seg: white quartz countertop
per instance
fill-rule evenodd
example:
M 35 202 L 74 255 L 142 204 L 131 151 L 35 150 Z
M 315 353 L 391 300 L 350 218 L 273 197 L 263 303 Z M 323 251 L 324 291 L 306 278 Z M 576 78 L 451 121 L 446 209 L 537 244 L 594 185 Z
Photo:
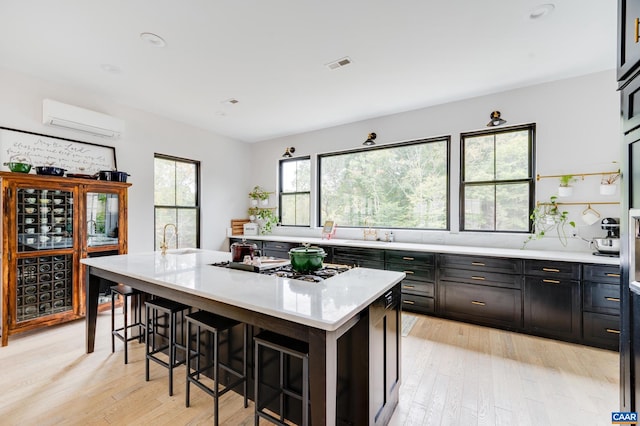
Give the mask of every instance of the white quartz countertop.
M 620 265 L 619 257 L 594 256 L 591 252 L 557 251 L 521 249 L 498 248 L 452 245 L 424 244 L 414 243 L 335 239 L 325 239 L 309 237 L 283 236 L 274 235 L 256 236 L 233 235 L 229 238 L 255 240 L 289 242 L 296 243 L 309 243 L 314 245 L 337 246 L 355 247 L 396 250 L 418 251 L 448 254 L 455 254 L 515 258 L 549 260 L 612 265 Z
M 405 273 L 364 268 L 355 268 L 318 283 L 313 283 L 215 266 L 211 263 L 230 260 L 230 253 L 226 252 L 192 249 L 170 250 L 163 256 L 160 252 L 107 256 L 81 259 L 83 264 L 181 291 L 264 314 L 329 331 L 335 330 L 382 295 L 405 277 Z

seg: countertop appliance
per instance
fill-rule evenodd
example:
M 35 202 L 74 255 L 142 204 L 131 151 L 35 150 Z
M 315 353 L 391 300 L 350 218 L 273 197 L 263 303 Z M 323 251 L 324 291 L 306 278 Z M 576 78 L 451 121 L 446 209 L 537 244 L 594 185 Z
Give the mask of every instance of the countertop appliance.
M 619 218 L 604 218 L 601 222 L 601 228 L 608 232 L 605 238 L 594 238 L 593 243 L 597 251 L 593 255 L 602 255 L 617 256 L 620 251 L 620 241 Z

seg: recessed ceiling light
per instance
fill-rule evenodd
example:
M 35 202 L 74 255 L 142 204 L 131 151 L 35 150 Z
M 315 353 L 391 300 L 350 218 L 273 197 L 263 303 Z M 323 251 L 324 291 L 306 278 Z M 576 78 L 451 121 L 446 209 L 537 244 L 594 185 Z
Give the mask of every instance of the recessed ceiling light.
M 240 102 L 238 100 L 234 98 L 230 98 L 230 99 L 225 100 L 220 103 L 228 105 L 234 105 Z
M 529 15 L 529 19 L 536 20 L 544 18 L 549 16 L 553 12 L 555 8 L 555 4 L 541 4 L 532 9 Z
M 166 44 L 165 40 L 161 37 L 155 34 L 148 32 L 142 32 L 144 33 L 140 33 L 140 39 L 154 47 L 161 48 L 165 47 L 167 45 Z
M 121 69 L 115 65 L 104 63 L 105 64 L 101 64 L 100 67 L 103 71 L 108 73 L 111 74 L 119 74 L 121 71 Z

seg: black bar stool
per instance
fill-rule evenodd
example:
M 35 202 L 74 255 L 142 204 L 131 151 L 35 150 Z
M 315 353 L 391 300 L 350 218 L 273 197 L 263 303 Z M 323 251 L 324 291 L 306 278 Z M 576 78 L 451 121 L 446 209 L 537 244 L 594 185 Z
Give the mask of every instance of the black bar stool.
M 160 298 L 156 298 L 145 302 L 146 310 L 146 321 L 145 334 L 146 350 L 145 365 L 146 381 L 149 381 L 149 361 L 151 360 L 161 365 L 169 370 L 169 395 L 173 396 L 173 369 L 181 364 L 185 363 L 186 355 L 184 359 L 177 359 L 177 349 L 184 351 L 186 350 L 186 341 L 183 330 L 185 315 L 185 311 L 190 311 L 190 307 L 180 303 Z M 177 340 L 177 324 L 178 314 L 181 314 L 181 339 L 179 343 Z M 169 324 L 162 324 L 158 322 L 159 316 L 164 317 L 166 314 L 169 319 Z M 168 361 L 161 359 L 157 355 L 163 351 L 168 351 Z M 169 334 L 168 336 L 159 332 L 159 328 L 168 328 Z M 157 340 L 168 340 L 157 345 L 156 337 L 163 337 Z
M 187 329 L 187 355 L 188 353 L 186 376 L 186 407 L 190 406 L 190 383 L 192 383 L 214 398 L 214 424 L 218 426 L 218 398 L 237 386 L 243 384 L 244 407 L 248 407 L 247 398 L 247 325 L 243 323 L 205 311 L 199 311 L 186 315 Z M 231 332 L 233 328 L 240 325 L 243 327 L 242 364 L 242 371 L 234 370 L 231 365 L 233 360 L 233 349 L 231 345 Z M 202 332 L 209 334 L 211 338 L 212 361 L 201 367 L 201 336 Z M 228 352 L 228 364 L 219 361 L 219 351 L 220 343 L 225 343 L 220 340 L 220 333 L 226 331 L 227 336 L 226 341 Z M 238 378 L 233 382 L 227 377 L 228 385 L 221 385 L 219 381 L 220 375 L 220 368 Z M 213 369 L 213 387 L 208 386 L 199 376 L 211 368 Z M 195 326 L 195 334 L 191 335 L 192 326 Z M 191 368 L 195 357 L 195 371 Z M 195 349 L 192 349 L 192 344 L 195 340 Z
M 255 380 L 254 385 L 255 407 L 255 425 L 259 425 L 259 419 L 263 418 L 273 423 L 283 426 L 291 423 L 285 423 L 285 399 L 295 399 L 301 401 L 301 421 L 303 426 L 307 426 L 309 422 L 309 377 L 308 344 L 302 341 L 268 331 L 264 331 L 254 337 L 255 355 Z M 261 347 L 273 351 L 278 355 L 279 371 L 279 383 L 275 385 L 260 380 L 264 373 L 263 369 L 268 368 L 268 365 L 263 365 Z M 287 357 L 299 358 L 302 362 L 302 387 L 301 392 L 295 391 L 289 387 L 289 363 Z M 265 411 L 266 407 L 279 397 L 279 419 Z M 261 395 L 262 389 L 270 391 L 270 395 L 265 398 Z
M 141 292 L 123 284 L 119 284 L 111 287 L 111 339 L 112 353 L 115 353 L 115 337 L 124 342 L 124 363 L 128 364 L 128 342 L 137 339 L 141 342 L 144 334 L 144 324 L 142 321 L 142 294 Z M 115 328 L 115 299 L 118 294 L 123 299 L 123 318 L 124 322 L 122 327 Z M 129 325 L 128 319 L 130 306 L 131 306 L 133 315 L 133 322 Z M 131 336 L 129 334 L 129 329 L 138 328 L 138 334 Z M 130 297 L 132 300 L 132 305 L 129 304 Z

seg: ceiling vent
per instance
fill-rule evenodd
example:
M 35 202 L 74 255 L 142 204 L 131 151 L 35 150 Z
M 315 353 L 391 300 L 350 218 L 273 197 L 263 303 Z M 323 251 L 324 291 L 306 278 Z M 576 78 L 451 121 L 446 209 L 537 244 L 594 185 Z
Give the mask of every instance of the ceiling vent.
M 62 103 L 49 99 L 43 99 L 43 123 L 52 126 L 77 131 L 96 136 L 108 138 L 119 138 L 124 129 L 124 120 L 101 113 L 79 107 Z
M 348 65 L 352 63 L 351 59 L 349 57 L 346 57 L 342 58 L 327 64 L 325 66 L 332 70 L 340 68 Z

